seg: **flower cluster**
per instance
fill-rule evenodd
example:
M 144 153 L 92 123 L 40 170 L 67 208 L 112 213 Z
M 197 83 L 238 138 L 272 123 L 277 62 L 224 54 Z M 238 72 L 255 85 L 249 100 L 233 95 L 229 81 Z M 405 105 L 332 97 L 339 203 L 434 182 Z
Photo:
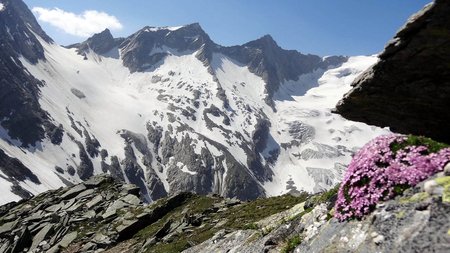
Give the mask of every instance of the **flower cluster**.
M 364 215 L 372 211 L 378 202 L 382 200 L 387 200 L 398 194 L 402 193 L 404 189 L 415 185 L 436 173 L 443 170 L 444 166 L 450 161 L 450 148 L 443 148 L 432 153 L 427 145 L 408 145 L 408 136 L 400 135 L 394 135 L 380 136 L 367 144 L 356 154 L 349 166 L 338 193 L 338 197 L 335 207 L 335 217 L 342 221 L 352 218 L 360 218 Z

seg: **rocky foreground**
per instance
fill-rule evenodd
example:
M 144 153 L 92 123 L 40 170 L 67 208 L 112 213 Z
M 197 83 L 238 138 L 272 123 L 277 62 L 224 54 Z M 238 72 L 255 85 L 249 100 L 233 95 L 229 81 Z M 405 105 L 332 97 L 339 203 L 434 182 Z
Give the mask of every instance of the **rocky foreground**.
M 246 202 L 212 196 L 201 196 L 185 193 L 162 199 L 150 205 L 144 205 L 139 198 L 139 188 L 133 185 L 119 183 L 107 175 L 96 176 L 81 184 L 45 193 L 28 200 L 0 207 L 0 252 L 250 252 L 450 252 L 450 177 L 440 173 L 434 178 L 406 191 L 395 199 L 379 204 L 373 213 L 360 220 L 340 222 L 333 218 L 333 209 L 337 188 L 318 195 L 283 196 Z

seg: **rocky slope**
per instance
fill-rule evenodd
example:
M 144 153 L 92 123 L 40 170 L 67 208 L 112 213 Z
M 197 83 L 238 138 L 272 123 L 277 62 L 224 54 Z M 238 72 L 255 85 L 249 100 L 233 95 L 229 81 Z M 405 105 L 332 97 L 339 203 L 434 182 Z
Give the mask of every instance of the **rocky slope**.
M 450 20 L 448 16 L 450 9 L 450 2 L 445 0 L 436 0 L 411 18 L 388 45 L 380 56 L 380 61 L 356 80 L 353 85 L 354 87 L 337 106 L 337 112 L 348 119 L 360 121 L 379 126 L 389 126 L 394 132 L 410 133 L 428 136 L 444 142 L 450 143 L 450 135 L 446 127 L 450 119 L 450 64 Z
M 0 146 L 3 162 L 15 166 L 0 164 L 0 190 L 5 193 L 0 196 L 0 203 L 5 203 L 84 180 L 96 174 L 109 173 L 118 179 L 140 186 L 143 200 L 150 202 L 171 193 L 187 191 L 202 194 L 213 193 L 242 200 L 300 191 L 317 192 L 331 187 L 340 180 L 345 165 L 349 162 L 354 151 L 372 138 L 389 131 L 346 120 L 330 112 L 357 75 L 377 61 L 377 57 L 318 57 L 280 48 L 269 35 L 239 46 L 223 47 L 213 42 L 198 23 L 179 27 L 145 27 L 127 38 L 115 39 L 108 30 L 67 48 L 56 45 L 40 28 L 31 13 L 21 1 L 4 0 L 4 8 L 0 13 L 3 47 L 0 94 L 4 103 L 0 108 Z M 15 44 L 25 38 L 29 38 L 29 43 Z M 26 173 L 16 176 L 13 171 Z
M 158 201 L 149 205 L 142 204 L 139 198 L 139 187 L 117 182 L 110 176 L 100 175 L 72 187 L 47 192 L 28 200 L 0 207 L 0 252 L 187 252 L 350 252 L 448 252 L 450 248 L 450 204 L 449 200 L 450 176 L 450 165 L 446 171 L 419 185 L 406 191 L 395 199 L 378 204 L 374 212 L 361 220 L 339 222 L 332 217 L 337 188 L 318 195 L 283 196 L 246 202 L 241 202 L 235 199 L 224 199 L 217 196 L 198 196 L 188 193 L 181 193 Z
M 158 201 L 150 205 L 143 205 L 139 198 L 139 190 L 137 186 L 119 183 L 107 175 L 99 175 L 72 187 L 46 192 L 26 201 L 10 204 L 0 207 L 0 252 L 98 252 L 102 249 L 108 252 L 179 252 L 213 237 L 216 233 L 224 235 L 240 228 L 249 228 L 256 229 L 258 220 L 292 207 L 306 198 L 306 193 L 298 197 L 286 196 L 243 203 L 235 199 L 224 199 L 217 196 L 202 197 L 189 193 L 182 193 Z M 270 227 L 277 226 L 283 217 L 287 217 L 287 212 L 284 216 L 277 214 L 277 218 L 264 221 L 264 226 Z M 304 208 L 300 205 L 294 208 L 291 215 L 301 212 Z

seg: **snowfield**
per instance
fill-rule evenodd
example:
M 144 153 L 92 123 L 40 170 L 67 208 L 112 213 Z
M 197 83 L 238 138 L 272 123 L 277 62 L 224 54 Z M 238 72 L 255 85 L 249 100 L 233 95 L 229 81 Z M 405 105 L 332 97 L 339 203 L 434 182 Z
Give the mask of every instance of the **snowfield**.
M 160 63 L 144 72 L 131 73 L 123 64 L 120 51 L 116 48 L 107 54 L 112 57 L 101 56 L 91 52 L 87 54 L 85 59 L 73 49 L 68 49 L 42 41 L 47 61 L 41 61 L 35 66 L 22 57 L 21 62 L 34 77 L 45 82 L 39 103 L 57 125 L 61 124 L 65 132 L 62 143 L 57 146 L 46 140 L 36 147 L 22 148 L 9 139 L 6 130 L 0 128 L 0 146 L 9 156 L 17 158 L 39 178 L 42 184 L 38 185 L 27 180 L 21 183 L 21 187 L 34 194 L 63 186 L 68 182 L 76 183 L 81 180 L 78 175 L 60 174 L 55 171 L 55 165 L 66 170 L 71 166 L 76 168 L 81 162 L 77 141 L 83 144 L 87 133 L 91 138 L 95 138 L 110 156 L 114 155 L 121 161 L 128 158 L 123 150 L 130 144 L 146 180 L 154 174 L 162 183 L 165 191 L 169 192 L 173 186 L 171 169 L 176 167 L 176 171 L 187 178 L 196 176 L 199 172 L 178 158 L 160 162 L 156 157 L 162 157 L 164 152 L 146 138 L 149 123 L 180 142 L 190 137 L 195 154 L 201 155 L 203 150 L 207 150 L 215 158 L 213 168 L 223 167 L 223 173 L 214 177 L 214 185 L 219 185 L 219 193 L 224 190 L 229 164 L 222 158 L 228 151 L 236 162 L 247 168 L 248 158 L 244 144 L 252 141 L 252 135 L 259 118 L 265 116 L 270 122 L 270 136 L 260 156 L 273 172 L 272 179 L 260 183 L 268 196 L 280 195 L 293 190 L 320 191 L 340 181 L 345 165 L 349 163 L 353 151 L 375 137 L 390 131 L 349 121 L 331 112 L 335 105 L 350 88 L 350 84 L 359 74 L 377 61 L 375 56 L 352 57 L 341 66 L 328 70 L 318 69 L 314 72 L 299 77 L 296 81 L 286 80 L 273 98 L 276 111 L 263 101 L 267 96 L 263 79 L 250 72 L 246 66 L 221 54 L 213 54 L 211 67 L 220 83 L 220 87 L 206 67 L 196 56 L 197 52 L 180 52 L 166 47 L 153 49 L 153 53 L 163 52 L 168 54 Z M 12 185 L 0 175 L 0 204 L 21 199 L 8 190 Z M 127 131 L 135 134 L 147 144 L 144 150 L 122 136 Z M 223 108 L 223 102 L 218 95 L 219 90 L 224 90 L 229 103 L 229 109 L 216 112 L 210 108 Z M 101 155 L 92 157 L 94 174 L 102 173 Z M 279 153 L 275 161 L 269 161 L 275 151 Z M 149 165 L 144 161 L 148 157 L 153 157 Z M 196 109 L 192 105 L 192 101 L 198 101 Z M 126 174 L 125 180 L 131 181 Z

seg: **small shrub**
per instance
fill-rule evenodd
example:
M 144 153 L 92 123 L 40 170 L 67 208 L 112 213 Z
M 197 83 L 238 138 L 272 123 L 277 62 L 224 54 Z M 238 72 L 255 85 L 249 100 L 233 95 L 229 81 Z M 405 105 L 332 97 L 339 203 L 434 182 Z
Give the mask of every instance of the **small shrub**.
M 450 160 L 450 148 L 446 145 L 441 143 L 435 142 L 430 139 L 422 137 L 398 135 L 379 136 L 367 144 L 356 154 L 348 168 L 338 193 L 338 197 L 335 207 L 335 217 L 342 221 L 353 218 L 360 218 L 372 211 L 380 200 L 387 200 L 401 193 L 406 189 L 417 184 L 432 175 L 443 170 L 443 168 Z
M 255 223 L 247 223 L 249 224 L 245 224 L 243 227 L 243 229 L 254 230 L 258 230 L 259 228 L 259 226 Z
M 286 244 L 282 250 L 281 249 L 281 253 L 289 253 L 294 251 L 296 247 L 302 243 L 302 237 L 298 235 L 292 237 L 288 240 L 287 240 Z

